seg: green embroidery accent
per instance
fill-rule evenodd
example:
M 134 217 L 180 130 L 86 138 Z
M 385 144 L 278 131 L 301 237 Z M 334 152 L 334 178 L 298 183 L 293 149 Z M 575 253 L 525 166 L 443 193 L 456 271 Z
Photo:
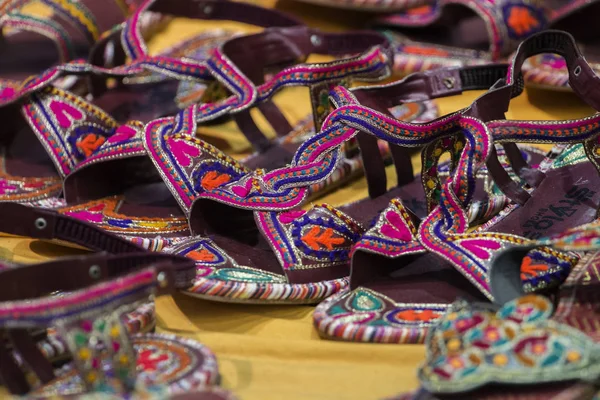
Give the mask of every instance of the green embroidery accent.
M 384 305 L 380 299 L 373 295 L 367 292 L 363 291 L 357 291 L 353 296 L 351 302 L 351 306 L 353 310 L 358 311 L 374 311 L 381 310 Z

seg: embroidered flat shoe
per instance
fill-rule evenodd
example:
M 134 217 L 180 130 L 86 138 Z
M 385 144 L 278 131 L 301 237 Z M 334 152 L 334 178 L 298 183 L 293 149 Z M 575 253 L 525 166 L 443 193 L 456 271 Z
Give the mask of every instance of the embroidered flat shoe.
M 196 7 L 192 10 L 183 2 L 168 2 L 164 0 L 147 1 L 126 22 L 107 32 L 98 40 L 90 55 L 90 63 L 77 60 L 48 69 L 39 75 L 22 80 L 0 80 L 0 113 L 7 121 L 0 143 L 0 201 L 15 201 L 50 207 L 65 205 L 61 197 L 62 181 L 77 165 L 91 156 L 103 145 L 103 149 L 116 147 L 129 155 L 133 149 L 120 145 L 129 138 L 141 134 L 145 122 L 174 113 L 185 107 L 181 102 L 181 82 L 205 83 L 214 81 L 204 62 L 209 51 L 232 36 L 231 32 L 207 32 L 177 45 L 156 56 L 149 56 L 142 35 L 144 31 L 144 15 L 148 12 L 204 19 L 227 18 L 244 22 L 280 26 L 302 25 L 296 19 L 277 12 L 248 4 L 232 3 L 226 5 L 220 1 L 208 0 L 204 9 Z M 72 80 L 69 91 L 61 88 L 60 81 Z M 118 82 L 109 88 L 108 84 L 111 79 Z M 199 59 L 188 59 L 189 52 Z
M 185 260 L 177 265 L 170 259 L 145 252 L 116 255 L 94 255 L 12 268 L 3 268 L 0 273 L 5 284 L 1 291 L 0 312 L 0 324 L 12 342 L 12 353 L 8 350 L 4 341 L 0 342 L 0 353 L 2 360 L 0 375 L 5 386 L 13 394 L 40 397 L 54 395 L 100 392 L 122 396 L 128 393 L 146 391 L 150 393 L 158 389 L 167 395 L 190 391 L 215 383 L 219 374 L 214 355 L 200 343 L 171 335 L 151 334 L 130 335 L 124 325 L 122 316 L 158 295 L 170 293 L 181 278 L 178 274 L 193 272 L 193 264 Z M 53 327 L 64 339 L 73 361 L 56 371 L 28 335 L 28 330 Z M 61 296 L 47 296 L 58 291 Z M 27 369 L 32 376 L 27 378 Z
M 510 121 L 500 120 L 484 123 L 467 116 L 457 116 L 455 122 L 462 130 L 466 143 L 454 172 L 443 186 L 439 205 L 419 223 L 412 218 L 400 200 L 393 200 L 369 230 L 353 248 L 350 291 L 331 298 L 317 307 L 314 322 L 320 334 L 328 338 L 343 340 L 390 343 L 417 343 L 423 341 L 429 328 L 434 325 L 458 296 L 471 301 L 495 300 L 497 294 L 490 292 L 490 264 L 493 254 L 516 244 L 525 244 L 546 234 L 560 233 L 569 227 L 589 222 L 595 218 L 600 199 L 600 178 L 597 171 L 597 116 L 575 121 L 555 122 Z M 500 143 L 515 141 L 530 143 L 558 142 L 572 145 L 568 157 L 548 162 L 546 168 L 530 171 L 529 184 L 522 186 L 513 181 L 498 186 L 512 200 L 509 206 L 481 227 L 470 232 L 466 211 L 477 189 L 473 175 L 489 156 L 493 141 Z M 474 102 L 473 109 L 506 108 L 521 64 L 526 56 L 547 51 L 555 52 L 564 56 L 571 69 L 581 72 L 572 76 L 570 85 L 578 92 L 589 93 L 590 86 L 600 82 L 577 50 L 572 37 L 565 33 L 548 31 L 528 39 L 520 46 L 507 85 L 493 89 Z M 565 279 L 577 257 L 552 250 L 537 250 L 531 254 L 521 270 L 519 283 L 527 292 L 551 289 Z M 593 95 L 583 98 L 599 110 L 600 104 Z
M 561 0 L 540 2 L 524 0 L 481 1 L 441 0 L 393 14 L 378 17 L 374 25 L 388 29 L 389 36 L 396 45 L 395 70 L 403 74 L 435 68 L 474 65 L 506 59 L 516 48 L 519 42 L 533 34 L 546 29 L 564 30 L 574 35 L 583 50 L 587 60 L 594 70 L 598 71 L 600 59 L 596 34 L 592 32 L 594 24 L 589 19 L 598 14 L 600 1 Z M 562 58 L 551 54 L 543 54 L 531 58 L 523 67 L 526 83 L 552 89 L 568 89 L 568 72 Z

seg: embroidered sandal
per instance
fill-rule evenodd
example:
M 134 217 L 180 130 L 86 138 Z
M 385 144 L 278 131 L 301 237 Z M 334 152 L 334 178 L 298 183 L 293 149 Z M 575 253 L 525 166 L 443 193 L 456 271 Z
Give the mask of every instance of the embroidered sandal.
M 145 391 L 151 394 L 159 389 L 163 395 L 186 392 L 215 383 L 219 375 L 214 355 L 206 348 L 195 341 L 162 334 L 129 335 L 123 323 L 122 316 L 157 295 L 170 293 L 177 279 L 171 262 L 156 263 L 158 255 L 146 253 L 108 256 L 98 255 L 5 269 L 0 272 L 4 284 L 0 306 L 0 325 L 10 338 L 13 345 L 13 353 L 17 353 L 25 361 L 20 365 L 4 344 L 0 342 L 0 375 L 7 388 L 14 394 L 38 397 L 75 394 L 89 392 L 101 392 L 122 396 L 128 393 Z M 63 336 L 74 361 L 56 371 L 30 339 L 26 330 L 33 328 L 45 328 L 53 326 Z M 30 372 L 38 380 L 33 384 L 27 376 Z M 61 296 L 47 296 L 56 291 L 61 292 Z M 187 270 L 194 266 L 184 260 Z M 155 267 L 149 266 L 149 262 L 156 262 Z
M 424 207 L 416 212 L 424 216 L 438 194 L 439 181 L 435 173 L 435 165 L 445 151 L 452 153 L 454 162 L 463 143 L 444 137 L 444 129 L 455 132 L 458 128 L 447 123 L 457 116 L 446 117 L 427 124 L 408 124 L 416 132 L 412 138 L 405 138 L 359 133 L 364 124 L 376 124 L 377 129 L 401 122 L 387 116 L 389 108 L 401 102 L 456 94 L 466 90 L 492 86 L 501 77 L 505 76 L 506 67 L 496 66 L 447 71 L 440 70 L 411 76 L 393 85 L 347 90 L 340 86 L 332 92 L 335 109 L 328 117 L 321 132 L 304 143 L 299 149 L 290 165 L 270 172 L 254 172 L 214 189 L 199 192 L 189 211 L 191 228 L 194 233 L 208 236 L 211 240 L 191 239 L 168 249 L 173 253 L 183 255 L 202 251 L 207 259 L 197 256 L 198 276 L 194 286 L 185 292 L 193 296 L 217 301 L 253 303 L 315 303 L 347 286 L 350 247 L 366 232 L 371 220 L 393 198 L 399 196 L 412 205 L 427 199 Z M 358 139 L 368 185 L 369 198 L 338 208 L 325 204 L 312 207 L 308 211 L 300 209 L 312 187 L 325 179 L 336 169 L 343 143 L 354 138 Z M 398 186 L 388 191 L 384 165 L 378 150 L 376 137 L 388 141 L 398 175 Z M 414 176 L 407 147 L 424 146 L 423 162 L 433 164 L 420 179 Z M 215 168 L 227 168 L 228 174 L 235 169 L 221 160 L 214 159 L 210 162 L 204 157 L 195 162 L 194 169 L 205 175 Z M 516 147 L 507 146 L 513 156 L 519 159 L 520 153 Z M 175 194 L 181 193 L 173 184 Z M 452 82 L 451 88 L 443 82 Z M 520 173 L 530 169 L 523 167 Z M 491 161 L 490 166 L 498 170 Z
M 147 253 L 146 264 L 157 262 L 169 262 L 174 265 L 173 272 L 176 279 L 172 284 L 179 290 L 190 286 L 195 275 L 193 264 L 185 258 L 166 255 L 149 253 L 145 250 L 126 240 L 79 220 L 48 210 L 36 209 L 13 203 L 1 203 L 0 208 L 0 232 L 9 233 L 14 235 L 71 244 L 88 250 L 107 253 L 115 255 Z M 45 357 L 53 362 L 61 362 L 69 357 L 68 344 L 53 327 L 47 331 L 36 332 L 36 341 L 38 347 Z M 122 322 L 129 334 L 148 332 L 155 328 L 155 312 L 153 303 L 144 303 L 131 312 L 123 314 Z M 109 268 L 107 273 L 114 274 L 121 272 L 116 269 L 117 265 L 104 267 L 99 265 L 90 269 L 89 273 L 96 279 L 96 275 L 103 272 L 97 268 Z M 73 260 L 73 264 L 82 260 L 91 260 L 91 258 L 80 257 L 72 259 L 60 259 L 44 265 L 50 268 L 55 265 L 67 264 Z M 2 263 L 2 268 L 13 268 L 18 266 Z M 102 261 L 102 253 L 95 256 Z M 61 280 L 60 267 L 56 271 Z
M 52 68 L 39 75 L 20 82 L 6 83 L 0 94 L 0 113 L 7 120 L 0 144 L 1 169 L 0 174 L 0 201 L 18 201 L 53 207 L 65 204 L 60 197 L 63 178 L 71 172 L 77 164 L 90 157 L 104 143 L 103 149 L 117 147 L 130 155 L 132 149 L 118 146 L 130 137 L 141 134 L 144 122 L 174 113 L 180 109 L 179 86 L 182 81 L 214 81 L 205 64 L 204 59 L 194 60 L 185 57 L 185 51 L 193 51 L 197 57 L 207 56 L 208 51 L 232 35 L 221 33 L 206 33 L 171 49 L 168 53 L 152 57 L 147 54 L 146 45 L 142 37 L 142 16 L 149 12 L 207 19 L 223 18 L 276 26 L 296 26 L 302 23 L 281 13 L 248 4 L 208 1 L 202 9 L 184 1 L 149 0 L 144 3 L 132 17 L 99 40 L 90 56 L 91 64 L 75 61 Z M 54 85 L 60 77 L 79 77 L 79 84 L 71 91 L 64 90 Z M 118 78 L 116 87 L 107 88 L 110 76 Z M 83 99 L 86 94 L 93 100 Z M 120 65 L 108 70 L 111 65 Z
M 406 396 L 407 399 L 442 399 L 457 395 L 480 399 L 559 399 L 563 398 L 592 399 L 598 390 L 597 381 L 600 376 L 600 347 L 597 332 L 593 327 L 600 319 L 597 307 L 597 292 L 598 276 L 594 275 L 600 242 L 600 230 L 598 221 L 568 231 L 557 236 L 507 248 L 495 256 L 491 265 L 491 290 L 501 307 L 482 304 L 469 304 L 463 300 L 455 302 L 426 337 L 427 357 L 419 372 L 422 389 L 416 393 Z M 595 251 L 576 265 L 558 296 L 557 309 L 546 297 L 531 295 L 520 297 L 523 293 L 520 277 L 521 266 L 531 249 L 549 245 L 556 250 Z
M 497 294 L 490 292 L 490 264 L 493 254 L 510 245 L 527 243 L 531 239 L 562 231 L 571 226 L 586 223 L 595 218 L 600 199 L 596 151 L 597 117 L 567 122 L 492 121 L 485 124 L 465 113 L 443 121 L 451 127 L 460 127 L 466 143 L 452 176 L 444 183 L 439 204 L 419 225 L 400 200 L 393 200 L 381 214 L 373 226 L 353 248 L 350 291 L 331 298 L 317 307 L 314 318 L 315 326 L 324 337 L 343 340 L 391 343 L 415 343 L 423 341 L 428 330 L 444 313 L 457 296 L 472 301 L 494 300 Z M 466 213 L 478 186 L 473 177 L 493 151 L 493 141 L 504 144 L 508 142 L 540 143 L 551 142 L 573 144 L 577 147 L 567 161 L 549 163 L 548 168 L 521 170 L 529 185 L 522 186 L 513 180 L 500 183 L 501 173 L 491 177 L 511 200 L 509 206 L 481 227 L 471 232 Z M 588 94 L 583 99 L 596 108 L 600 109 L 593 87 L 600 83 L 577 49 L 571 36 L 563 32 L 548 31 L 528 39 L 520 46 L 506 85 L 494 88 L 474 102 L 470 110 L 483 114 L 488 110 L 506 109 L 513 90 L 521 87 L 515 81 L 525 57 L 545 52 L 556 52 L 565 58 L 572 72 L 571 85 L 576 91 Z M 577 258 L 571 255 L 549 250 L 537 250 L 521 270 L 520 283 L 528 292 L 552 288 L 564 279 Z M 395 122 L 389 125 L 406 141 L 414 134 L 414 128 L 403 132 Z M 389 132 L 367 125 L 362 125 L 371 132 Z
M 527 0 L 476 1 L 464 0 L 439 0 L 427 5 L 413 8 L 394 14 L 378 17 L 374 25 L 386 28 L 390 38 L 396 45 L 395 71 L 407 73 L 435 68 L 465 65 L 474 65 L 506 59 L 521 41 L 533 34 L 545 29 L 561 29 L 573 34 L 582 45 L 587 59 L 596 70 L 596 48 L 598 43 L 591 18 L 598 13 L 600 2 L 576 0 L 531 1 Z M 526 82 L 549 88 L 568 88 L 568 72 L 562 59 L 553 54 L 543 54 L 530 59 L 523 67 Z

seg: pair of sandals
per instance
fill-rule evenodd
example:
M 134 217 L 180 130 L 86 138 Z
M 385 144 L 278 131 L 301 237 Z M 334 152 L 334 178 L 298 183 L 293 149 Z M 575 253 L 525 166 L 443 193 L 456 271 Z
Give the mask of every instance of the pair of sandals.
M 600 243 L 600 225 L 597 221 L 568 231 L 563 234 L 506 249 L 495 257 L 491 267 L 494 275 L 502 275 L 508 279 L 492 281 L 495 293 L 506 293 L 509 287 L 509 296 L 500 297 L 497 304 L 471 304 L 463 299 L 455 302 L 441 320 L 429 333 L 426 339 L 427 352 L 425 361 L 418 371 L 421 389 L 416 392 L 400 396 L 394 399 L 413 400 L 457 398 L 502 399 L 593 399 L 600 391 L 598 380 L 600 376 L 600 348 L 596 326 L 598 320 L 597 293 L 599 281 L 597 248 Z M 575 267 L 562 287 L 552 298 L 536 295 L 520 296 L 521 288 L 509 286 L 519 280 L 520 266 L 528 252 L 535 247 L 548 247 L 563 251 L 592 252 Z
M 600 69 L 600 39 L 594 29 L 594 19 L 600 10 L 600 2 L 595 0 L 553 0 L 549 1 L 519 0 L 490 1 L 486 0 L 396 0 L 392 1 L 364 0 L 307 0 L 321 5 L 379 12 L 374 18 L 373 25 L 384 30 L 396 47 L 395 70 L 404 74 L 438 68 L 476 65 L 503 60 L 511 55 L 521 41 L 538 32 L 548 29 L 565 30 L 574 36 L 591 66 L 597 73 Z M 524 66 L 524 76 L 527 84 L 537 87 L 558 90 L 568 90 L 569 72 L 563 59 L 555 54 L 545 54 L 530 58 Z

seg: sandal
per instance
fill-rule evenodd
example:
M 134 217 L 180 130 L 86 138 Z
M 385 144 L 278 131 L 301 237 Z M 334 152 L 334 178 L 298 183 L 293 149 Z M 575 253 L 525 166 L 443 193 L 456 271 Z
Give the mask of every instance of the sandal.
M 21 395 L 28 394 L 35 397 L 96 391 L 122 394 L 133 391 L 149 390 L 151 394 L 155 386 L 163 384 L 168 394 L 191 390 L 215 383 L 218 376 L 214 355 L 199 343 L 169 335 L 146 334 L 129 336 L 121 316 L 145 303 L 156 294 L 168 294 L 178 285 L 183 275 L 189 277 L 194 267 L 188 260 L 171 258 L 145 252 L 116 255 L 101 254 L 60 260 L 14 268 L 3 268 L 0 272 L 5 283 L 0 304 L 0 325 L 12 342 L 11 353 L 4 342 L 0 342 L 0 377 L 11 393 Z M 74 362 L 55 370 L 31 339 L 27 330 L 54 327 L 65 340 Z M 37 385 L 25 376 L 30 373 L 36 377 Z M 14 354 L 18 354 L 24 362 L 20 366 Z M 56 216 L 53 222 L 64 221 L 64 217 Z M 61 296 L 47 296 L 57 292 L 61 292 Z M 60 224 L 53 225 L 55 229 L 60 229 Z
M 460 112 L 423 125 L 409 124 L 416 133 L 410 138 L 375 136 L 388 141 L 398 175 L 398 186 L 388 191 L 384 165 L 378 154 L 377 139 L 358 132 L 356 127 L 375 120 L 379 127 L 398 122 L 384 113 L 388 108 L 400 102 L 420 98 L 433 98 L 455 94 L 467 90 L 492 86 L 504 73 L 506 67 L 496 66 L 447 71 L 439 70 L 411 76 L 393 85 L 347 90 L 341 87 L 335 89 L 332 96 L 336 108 L 323 125 L 323 131 L 304 143 L 299 149 L 290 166 L 269 172 L 254 172 L 214 189 L 200 191 L 189 212 L 190 227 L 193 233 L 208 236 L 210 240 L 193 238 L 171 247 L 168 251 L 175 254 L 193 256 L 197 259 L 198 275 L 194 286 L 184 292 L 192 296 L 215 301 L 248 303 L 289 304 L 315 303 L 346 287 L 349 268 L 349 249 L 366 231 L 372 219 L 393 198 L 399 196 L 411 203 L 427 199 L 424 209 L 418 211 L 423 216 L 436 200 L 439 182 L 434 173 L 442 153 L 449 151 L 454 162 L 463 143 L 444 137 L 445 129 L 455 132 L 457 128 L 450 123 Z M 310 188 L 335 170 L 343 143 L 356 136 L 361 149 L 370 197 L 338 208 L 325 204 L 314 206 L 307 211 L 300 209 L 309 193 Z M 420 179 L 413 176 L 411 163 L 405 147 L 425 146 L 422 154 L 423 162 L 431 165 Z M 224 165 L 222 160 L 213 159 L 209 164 L 206 158 L 195 168 L 205 174 Z M 512 156 L 519 157 L 518 149 L 508 146 Z M 233 166 L 225 164 L 227 171 L 231 171 Z M 494 110 L 502 115 L 500 107 Z M 381 111 L 365 107 L 361 103 Z M 529 169 L 524 167 L 518 173 Z
M 113 0 L 102 2 L 92 0 L 70 1 L 46 0 L 42 3 L 49 8 L 50 16 L 45 18 L 25 13 L 23 7 L 34 1 L 28 0 L 8 0 L 0 3 L 0 29 L 2 29 L 2 62 L 0 62 L 0 91 L 4 86 L 4 80 L 21 80 L 53 66 L 79 58 L 85 58 L 92 47 L 103 32 L 120 23 L 140 5 L 142 0 Z
M 600 204 L 599 177 L 596 169 L 598 154 L 596 150 L 597 116 L 575 121 L 557 122 L 542 122 L 497 120 L 484 124 L 467 113 L 448 122 L 462 129 L 466 144 L 454 173 L 444 184 L 439 205 L 419 224 L 407 211 L 401 200 L 393 200 L 371 228 L 353 248 L 350 291 L 329 299 L 317 307 L 314 317 L 315 325 L 322 336 L 333 339 L 385 343 L 421 343 L 429 328 L 435 324 L 457 296 L 472 301 L 494 300 L 498 294 L 490 292 L 490 264 L 493 254 L 508 246 L 525 243 L 542 233 L 552 234 L 593 220 Z M 572 157 L 571 161 L 552 162 L 546 170 L 529 169 L 526 174 L 529 186 L 521 187 L 513 180 L 498 185 L 512 203 L 495 217 L 474 231 L 470 231 L 466 212 L 478 186 L 474 180 L 477 171 L 493 150 L 492 141 L 503 144 L 515 141 L 527 143 L 557 142 L 576 146 L 587 157 Z M 572 37 L 564 32 L 549 31 L 532 36 L 520 46 L 506 85 L 494 88 L 474 102 L 470 110 L 485 110 L 506 109 L 513 90 L 522 88 L 515 79 L 525 58 L 534 54 L 553 52 L 563 55 L 572 71 L 571 86 L 590 104 L 600 109 L 594 89 L 600 83 L 577 49 Z M 578 257 L 549 250 L 537 250 L 521 270 L 519 284 L 528 292 L 550 289 L 564 280 Z M 406 127 L 394 124 L 392 133 Z M 499 173 L 491 178 L 499 183 Z M 392 135 L 379 129 L 380 134 Z
M 175 278 L 173 285 L 179 289 L 189 287 L 195 275 L 193 264 L 184 258 L 161 254 L 150 253 L 130 242 L 79 220 L 59 214 L 51 210 L 35 209 L 14 203 L 2 203 L 0 207 L 2 216 L 0 232 L 6 232 L 1 228 L 8 227 L 8 231 L 14 235 L 47 240 L 53 240 L 59 243 L 65 243 L 82 248 L 102 253 L 94 256 L 104 263 L 103 258 L 107 253 L 117 256 L 129 254 L 138 255 L 146 251 L 145 263 L 168 262 L 174 265 L 173 273 Z M 69 358 L 68 345 L 57 330 L 52 327 L 45 331 L 37 332 L 35 337 L 38 348 L 46 358 L 54 363 L 61 362 Z M 122 315 L 121 322 L 129 334 L 144 333 L 153 331 L 155 327 L 155 312 L 153 303 L 144 303 L 129 312 Z M 43 264 L 49 268 L 55 265 L 68 264 L 70 259 L 61 259 Z M 107 273 L 114 274 L 121 272 L 111 266 Z M 91 267 L 90 276 L 103 272 Z M 7 264 L 3 261 L 2 268 L 18 266 Z M 82 258 L 72 258 L 78 263 Z M 93 258 L 83 258 L 88 261 Z
M 540 2 L 525 0 L 505 0 L 492 2 L 484 1 L 440 0 L 428 5 L 417 7 L 395 14 L 378 17 L 374 25 L 385 28 L 396 48 L 395 71 L 406 74 L 435 68 L 468 65 L 476 65 L 506 59 L 516 48 L 520 41 L 537 32 L 547 29 L 565 30 L 575 36 L 592 68 L 600 71 L 600 52 L 594 49 L 599 43 L 593 30 L 588 28 L 594 26 L 590 19 L 600 11 L 600 1 L 556 0 Z M 523 68 L 526 83 L 547 88 L 568 88 L 568 72 L 562 58 L 550 53 L 530 58 Z
M 484 304 L 470 304 L 463 300 L 455 302 L 428 335 L 426 341 L 427 351 L 426 360 L 418 373 L 422 388 L 417 393 L 406 395 L 405 399 L 443 399 L 458 395 L 474 398 L 497 399 L 554 399 L 567 398 L 592 399 L 599 389 L 597 383 L 600 376 L 600 347 L 598 333 L 594 328 L 600 317 L 597 307 L 597 288 L 600 278 L 593 274 L 600 246 L 600 223 L 596 221 L 550 238 L 533 241 L 525 245 L 512 246 L 495 255 L 491 265 L 490 285 L 499 306 Z M 594 251 L 574 268 L 564 286 L 560 289 L 556 308 L 548 298 L 536 295 L 523 295 L 520 279 L 520 270 L 530 251 L 542 246 L 564 251 Z
M 177 94 L 180 81 L 213 81 L 203 62 L 180 57 L 192 49 L 198 55 L 205 54 L 232 35 L 221 33 L 205 33 L 172 49 L 168 53 L 153 57 L 148 56 L 141 32 L 144 13 L 149 12 L 209 19 L 227 18 L 244 22 L 280 26 L 298 26 L 300 22 L 279 12 L 247 4 L 209 0 L 204 8 L 192 7 L 185 1 L 156 0 L 147 2 L 123 24 L 100 39 L 90 56 L 91 65 L 76 61 L 49 69 L 40 75 L 21 82 L 13 82 L 0 92 L 0 114 L 4 115 L 8 124 L 0 140 L 0 201 L 16 201 L 53 208 L 65 204 L 60 197 L 63 179 L 81 162 L 95 153 L 102 144 L 106 147 L 118 147 L 120 142 L 132 136 L 141 134 L 144 122 L 176 112 L 180 109 Z M 71 92 L 54 85 L 60 77 L 82 77 L 88 80 L 79 79 Z M 116 87 L 107 88 L 110 75 L 119 79 Z M 94 98 L 89 101 L 82 97 L 87 94 Z M 110 64 L 121 66 L 107 69 Z M 126 56 L 132 61 L 125 64 Z M 133 149 L 123 149 L 130 154 Z

